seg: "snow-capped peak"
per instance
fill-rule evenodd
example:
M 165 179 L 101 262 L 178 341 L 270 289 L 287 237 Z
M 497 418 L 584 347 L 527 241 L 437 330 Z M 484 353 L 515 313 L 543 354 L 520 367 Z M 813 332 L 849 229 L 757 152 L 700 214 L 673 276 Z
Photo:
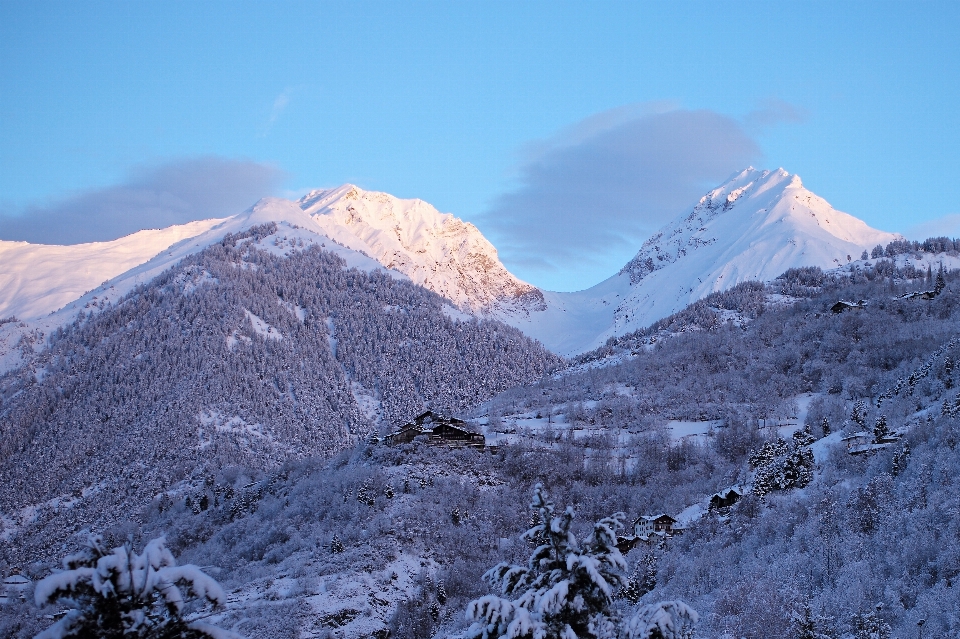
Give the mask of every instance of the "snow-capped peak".
M 640 251 L 622 270 L 636 284 L 651 273 L 679 260 L 701 262 L 693 256 L 709 257 L 713 266 L 727 265 L 726 272 L 742 274 L 735 280 L 772 278 L 792 266 L 817 265 L 823 267 L 836 266 L 858 256 L 863 249 L 890 242 L 900 236 L 873 229 L 857 218 L 836 210 L 825 200 L 805 188 L 800 177 L 781 168 L 775 171 L 762 171 L 750 167 L 706 194 L 690 212 L 667 225 L 643 244 Z M 716 282 L 717 290 L 727 287 L 727 283 Z
M 387 267 L 405 274 L 414 282 L 445 296 L 463 309 L 473 311 L 508 312 L 536 308 L 543 304 L 539 289 L 520 280 L 507 271 L 500 261 L 496 250 L 475 226 L 448 213 L 442 213 L 421 199 L 402 199 L 382 192 L 366 191 L 352 184 L 346 184 L 334 189 L 312 191 L 296 202 L 318 224 L 325 234 L 349 248 L 366 253 Z
M 749 280 L 770 281 L 791 268 L 804 266 L 837 267 L 860 257 L 862 251 L 900 239 L 898 235 L 873 229 L 858 219 L 839 211 L 804 187 L 800 177 L 783 169 L 768 171 L 748 167 L 704 195 L 692 209 L 676 218 L 643 244 L 637 255 L 616 275 L 587 290 L 574 293 L 545 293 L 548 310 L 511 322 L 559 354 L 574 355 L 600 346 L 609 338 L 630 333 L 678 311 L 709 294 Z

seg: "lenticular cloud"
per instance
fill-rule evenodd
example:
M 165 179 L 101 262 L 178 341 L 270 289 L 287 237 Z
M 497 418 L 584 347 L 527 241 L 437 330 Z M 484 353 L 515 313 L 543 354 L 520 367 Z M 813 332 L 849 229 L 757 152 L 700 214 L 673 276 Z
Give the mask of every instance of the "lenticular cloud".
M 525 278 L 535 280 L 573 262 L 579 264 L 582 281 L 574 282 L 582 288 L 598 281 L 628 260 L 644 240 L 661 225 L 697 201 L 702 193 L 759 157 L 761 151 L 736 120 L 710 111 L 677 110 L 655 113 L 621 109 L 588 119 L 553 141 L 543 145 L 520 167 L 520 188 L 499 197 L 485 216 L 484 224 L 494 237 L 504 259 Z

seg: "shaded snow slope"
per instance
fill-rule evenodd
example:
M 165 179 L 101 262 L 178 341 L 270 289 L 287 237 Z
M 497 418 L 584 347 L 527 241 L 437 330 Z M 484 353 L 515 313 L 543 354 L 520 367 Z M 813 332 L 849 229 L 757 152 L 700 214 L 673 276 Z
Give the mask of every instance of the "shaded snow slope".
M 278 198 L 264 198 L 242 213 L 228 218 L 204 220 L 157 230 L 146 230 L 112 241 L 65 246 L 32 244 L 25 242 L 0 241 L 0 318 L 14 316 L 22 320 L 38 318 L 64 307 L 100 287 L 105 290 L 123 288 L 121 295 L 140 283 L 147 281 L 183 258 L 221 240 L 227 233 L 237 233 L 256 225 L 272 222 L 283 223 L 290 229 L 304 231 L 317 238 L 326 237 L 323 229 L 291 201 Z M 331 242 L 327 248 L 339 252 L 350 266 L 360 266 L 367 269 L 380 266 L 375 262 Z
M 447 213 L 441 213 L 431 205 L 419 199 L 400 199 L 385 193 L 366 191 L 348 184 L 335 189 L 314 191 L 297 201 L 300 207 L 310 215 L 328 236 L 350 248 L 366 253 L 388 268 L 404 273 L 413 281 L 449 299 L 461 309 L 504 317 L 545 308 L 541 292 L 535 287 L 516 278 L 501 264 L 496 250 L 475 226 Z
M 828 270 L 858 259 L 863 250 L 898 239 L 899 235 L 872 229 L 859 219 L 834 209 L 828 202 L 804 188 L 799 177 L 783 170 L 763 171 L 749 168 L 704 196 L 692 210 L 667 225 L 643 244 L 641 250 L 618 274 L 591 288 L 577 293 L 547 293 L 548 309 L 510 322 L 562 355 L 571 356 L 600 346 L 609 338 L 635 331 L 676 312 L 707 295 L 749 280 L 770 281 L 792 267 L 817 266 Z

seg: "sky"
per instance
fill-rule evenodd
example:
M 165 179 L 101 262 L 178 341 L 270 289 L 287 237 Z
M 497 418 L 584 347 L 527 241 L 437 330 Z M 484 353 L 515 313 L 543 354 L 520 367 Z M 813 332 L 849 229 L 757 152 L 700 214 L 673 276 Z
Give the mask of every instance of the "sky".
M 960 235 L 960 204 L 952 190 L 960 174 L 960 3 L 952 2 L 412 2 L 5 2 L 0 10 L 0 238 L 64 244 L 112 238 L 137 230 L 238 212 L 263 195 L 298 196 L 309 189 L 347 183 L 423 200 L 474 223 L 497 246 L 504 264 L 519 277 L 549 290 L 583 289 L 615 273 L 656 229 L 694 204 L 702 193 L 748 165 L 798 173 L 810 190 L 873 226 L 919 238 L 937 234 Z

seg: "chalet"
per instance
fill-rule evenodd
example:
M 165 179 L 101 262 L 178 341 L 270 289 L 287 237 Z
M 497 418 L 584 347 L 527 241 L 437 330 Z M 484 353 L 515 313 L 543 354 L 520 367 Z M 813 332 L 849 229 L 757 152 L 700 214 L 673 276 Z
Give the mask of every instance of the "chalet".
M 936 290 L 929 290 L 927 291 L 917 291 L 904 294 L 895 299 L 902 299 L 906 300 L 911 299 L 927 300 L 927 301 L 935 299 L 939 295 L 940 291 Z
M 674 527 L 677 523 L 677 519 L 665 514 L 658 514 L 656 515 L 642 515 L 635 520 L 634 525 L 634 533 L 636 537 L 648 538 L 653 534 L 664 535 L 672 534 L 680 529 Z
M 26 592 L 32 582 L 27 578 L 21 574 L 14 574 L 4 579 L 2 588 L 0 588 L 0 603 L 7 603 L 15 599 L 24 600 Z
M 856 302 L 851 302 L 843 300 L 838 300 L 831 308 L 831 312 L 838 314 L 845 311 L 860 310 L 866 307 L 866 300 L 860 300 Z
M 446 417 L 427 410 L 393 433 L 387 435 L 384 439 L 387 444 L 394 445 L 412 442 L 416 437 L 422 435 L 426 437 L 428 442 L 435 445 L 444 445 L 452 447 L 471 447 L 483 449 L 485 445 L 485 439 L 482 434 L 473 432 L 467 429 L 464 421 L 456 418 Z
M 439 423 L 434 426 L 428 435 L 430 443 L 459 447 L 466 446 L 483 449 L 485 445 L 485 439 L 484 435 L 470 431 L 451 423 Z
M 423 434 L 423 431 L 421 427 L 415 424 L 407 424 L 398 430 L 387 435 L 384 439 L 387 444 L 394 445 L 409 443 L 417 436 Z
M 877 440 L 873 432 L 867 431 L 860 431 L 843 437 L 841 440 L 846 446 L 849 454 L 856 455 L 872 452 L 889 447 L 901 439 L 901 433 L 893 432 Z
M 626 554 L 638 546 L 639 546 L 643 539 L 634 535 L 629 535 L 625 536 L 617 536 L 616 548 L 623 554 Z
M 730 507 L 739 501 L 745 492 L 742 486 L 735 486 L 716 493 L 710 497 L 709 508 L 712 511 Z

